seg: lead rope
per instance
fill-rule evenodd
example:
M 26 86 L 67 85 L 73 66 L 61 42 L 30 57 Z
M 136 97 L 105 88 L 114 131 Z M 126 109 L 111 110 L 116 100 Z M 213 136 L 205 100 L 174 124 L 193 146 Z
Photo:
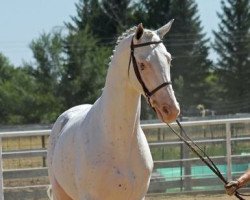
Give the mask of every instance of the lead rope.
M 202 161 L 208 166 L 221 181 L 225 184 L 229 183 L 228 182 L 221 173 L 218 168 L 204 150 L 203 150 L 189 137 L 184 129 L 178 120 L 176 120 L 176 122 L 180 129 L 184 134 L 185 136 L 189 141 L 188 141 L 182 136 L 174 129 L 167 123 L 166 123 L 167 125 L 175 135 L 187 145 Z M 240 200 L 246 200 L 241 196 L 250 196 L 249 194 L 243 194 L 236 191 L 234 195 Z M 204 156 L 204 157 L 196 150 L 198 149 Z M 197 149 L 194 148 L 196 147 Z
M 178 120 L 176 120 L 177 123 L 180 129 L 184 134 L 189 141 L 189 142 L 174 129 L 167 123 L 166 123 L 168 126 L 172 131 L 174 133 L 200 158 L 213 172 L 217 175 L 224 184 L 227 184 L 228 182 L 223 176 L 217 167 L 213 162 L 209 156 L 189 137 L 183 128 Z M 128 68 L 128 76 L 129 74 L 131 61 L 132 61 L 134 69 L 136 76 L 144 91 L 144 93 L 147 99 L 148 103 L 151 107 L 155 111 L 154 107 L 151 105 L 150 98 L 153 94 L 163 87 L 167 86 L 168 85 L 172 83 L 170 82 L 166 82 L 162 84 L 150 92 L 147 88 L 141 77 L 134 55 L 134 49 L 136 48 L 145 46 L 153 44 L 157 44 L 162 43 L 162 41 L 148 42 L 134 45 L 133 42 L 133 37 L 132 37 L 130 49 L 131 49 L 131 51 Z M 236 191 L 234 195 L 240 200 L 245 200 L 242 196 L 250 196 L 250 195 L 242 194 L 237 191 Z M 202 152 L 207 159 L 207 161 L 195 148 L 195 147 Z

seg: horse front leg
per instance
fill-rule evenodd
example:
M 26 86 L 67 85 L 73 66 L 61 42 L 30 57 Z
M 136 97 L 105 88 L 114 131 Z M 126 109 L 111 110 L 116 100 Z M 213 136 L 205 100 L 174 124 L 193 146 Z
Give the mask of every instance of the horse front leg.
M 53 198 L 50 200 L 73 200 L 63 189 L 59 184 L 55 178 L 54 176 L 52 183 L 52 194 Z

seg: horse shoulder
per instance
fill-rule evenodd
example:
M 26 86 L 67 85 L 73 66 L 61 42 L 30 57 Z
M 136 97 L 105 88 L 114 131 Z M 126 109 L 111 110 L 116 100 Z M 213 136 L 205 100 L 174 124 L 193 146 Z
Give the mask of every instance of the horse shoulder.
M 52 130 L 48 152 L 48 161 L 50 162 L 49 167 L 49 172 L 50 176 L 54 175 L 58 182 L 65 190 L 68 194 L 72 194 L 71 190 L 72 191 L 76 191 L 76 187 L 74 183 L 74 166 L 75 160 L 79 152 L 76 151 L 79 142 L 77 137 L 79 130 L 79 125 L 85 118 L 90 109 L 91 109 L 92 105 L 79 105 L 81 106 L 76 106 L 66 111 L 58 117 L 57 121 L 54 125 Z

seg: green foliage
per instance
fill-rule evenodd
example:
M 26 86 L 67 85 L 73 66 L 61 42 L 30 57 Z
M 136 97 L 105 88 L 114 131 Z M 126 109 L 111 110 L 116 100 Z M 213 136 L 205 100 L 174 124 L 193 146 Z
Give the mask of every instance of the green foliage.
M 62 80 L 60 86 L 60 95 L 65 98 L 65 106 L 68 107 L 84 103 L 93 103 L 97 99 L 101 92 L 101 90 L 104 85 L 104 81 L 106 76 L 106 72 L 108 64 L 108 55 L 110 55 L 110 49 L 106 47 L 101 47 L 97 45 L 98 40 L 96 40 L 88 30 L 88 27 L 86 29 L 70 35 L 66 38 L 65 43 L 65 52 L 67 56 L 65 65 L 64 66 L 64 72 L 62 76 Z
M 63 58 L 63 42 L 61 34 L 57 32 L 51 32 L 53 33 L 45 34 L 45 33 L 40 36 L 37 40 L 33 40 L 31 43 L 30 47 L 33 53 L 34 58 L 36 61 L 36 66 L 32 67 L 35 68 L 35 75 L 39 82 L 45 82 L 49 81 L 52 84 L 51 87 L 57 82 L 60 77 L 62 72 Z M 46 80 L 45 78 L 52 79 L 50 80 Z
M 27 62 L 23 68 L 34 80 L 33 88 L 34 88 L 33 94 L 32 115 L 31 123 L 50 123 L 55 120 L 63 109 L 62 104 L 62 97 L 58 96 L 59 92 L 59 85 L 61 81 L 63 65 L 64 60 L 63 56 L 62 39 L 60 33 L 52 33 L 48 34 L 42 34 L 37 40 L 33 40 L 30 46 L 33 53 L 34 58 L 37 62 L 29 64 Z
M 240 0 L 238 1 L 229 0 L 225 1 L 221 1 L 222 13 L 217 13 L 220 20 L 219 29 L 216 33 L 214 30 L 215 39 L 213 47 L 218 54 L 218 61 L 216 65 L 216 71 L 218 78 L 218 84 L 222 86 L 222 89 L 218 95 L 219 95 L 221 101 L 218 104 L 217 110 L 221 113 L 250 112 L 249 102 L 250 98 L 250 90 L 249 92 L 250 84 L 250 59 L 249 61 L 250 53 L 250 37 L 249 33 L 250 27 L 250 2 L 247 0 Z
M 145 27 L 154 29 L 158 28 L 166 23 L 171 19 L 170 14 L 170 10 L 171 0 L 142 0 L 135 4 L 135 8 L 134 19 L 137 23 L 144 22 L 142 23 L 146 26 Z
M 195 108 L 199 103 L 211 108 L 214 96 L 207 92 L 211 90 L 212 81 L 211 83 L 208 78 L 212 73 L 212 62 L 208 57 L 209 50 L 208 43 L 208 39 L 205 38 L 205 34 L 202 31 L 201 23 L 198 14 L 197 5 L 194 0 L 189 0 L 185 1 L 181 0 L 142 0 L 137 4 L 137 8 L 135 14 L 139 20 L 142 20 L 146 26 L 155 29 L 163 25 L 173 18 L 175 19 L 173 26 L 165 39 L 164 37 L 164 42 L 167 48 L 172 55 L 173 59 L 172 64 L 174 66 L 171 70 L 173 86 L 178 100 L 180 103 L 182 112 L 184 115 L 189 114 L 191 108 Z
M 12 72 L 2 74 L 8 78 L 8 84 L 2 85 L 3 91 L 1 101 L 6 105 L 5 109 L 1 108 L 1 113 L 9 113 L 12 119 L 6 119 L 5 123 L 17 123 L 21 122 L 30 123 L 48 123 L 53 122 L 58 115 L 64 110 L 76 105 L 84 103 L 93 103 L 99 96 L 105 80 L 109 57 L 113 48 L 117 37 L 129 27 L 142 22 L 148 28 L 158 28 L 163 25 L 172 18 L 176 19 L 172 33 L 166 40 L 167 47 L 174 56 L 179 58 L 174 61 L 173 75 L 172 79 L 176 88 L 179 99 L 184 108 L 197 104 L 204 103 L 204 91 L 207 90 L 207 77 L 210 76 L 208 69 L 211 63 L 207 58 L 208 48 L 204 36 L 201 32 L 200 22 L 197 13 L 197 7 L 193 0 L 184 1 L 162 0 L 153 1 L 151 0 L 143 0 L 134 2 L 130 0 L 124 0 L 120 1 L 114 0 L 110 1 L 106 0 L 80 0 L 76 5 L 77 14 L 71 18 L 71 22 L 65 22 L 68 33 L 63 36 L 59 33 L 52 32 L 47 34 L 42 34 L 39 38 L 32 41 L 30 45 L 35 61 L 34 63 L 25 63 L 22 69 L 16 69 L 10 66 L 6 67 Z M 155 118 L 154 114 L 143 100 L 142 116 L 144 119 Z M 18 103 L 13 101 L 13 106 L 5 102 L 14 97 L 18 101 L 22 101 L 27 103 L 21 108 L 14 105 Z M 18 112 L 8 112 L 7 108 L 18 107 Z M 185 43 L 187 39 L 191 40 L 191 44 L 187 45 Z M 13 87 L 24 87 L 16 91 Z M 173 45 L 180 40 L 181 45 Z M 27 77 L 23 80 L 18 77 Z M 17 77 L 15 81 L 11 76 Z
M 171 2 L 170 11 L 170 16 L 175 19 L 173 26 L 166 40 L 166 46 L 172 54 L 173 59 L 172 64 L 173 65 L 172 72 L 172 77 L 177 98 L 181 106 L 183 114 L 188 114 L 188 112 L 191 107 L 195 107 L 199 104 L 203 104 L 206 107 L 212 106 L 209 104 L 210 94 L 207 92 L 210 86 L 206 79 L 211 73 L 212 62 L 208 58 L 209 49 L 208 45 L 208 41 L 205 37 L 205 35 L 202 31 L 201 23 L 198 14 L 197 4 L 192 0 L 183 1 L 181 0 L 176 0 Z
M 214 32 L 216 38 L 213 47 L 218 52 L 219 58 L 215 68 L 208 56 L 209 47 L 208 40 L 203 32 L 198 13 L 197 5 L 194 0 L 141 0 L 137 1 L 125 0 L 80 0 L 76 5 L 77 16 L 72 16 L 70 22 L 64 22 L 67 32 L 64 36 L 60 32 L 42 33 L 39 38 L 33 40 L 30 45 L 35 62 L 27 62 L 20 68 L 16 68 L 10 64 L 7 58 L 0 54 L 0 117 L 1 123 L 52 123 L 60 113 L 70 107 L 84 103 L 93 103 L 99 96 L 104 85 L 109 59 L 117 37 L 126 29 L 142 22 L 146 28 L 157 29 L 174 17 L 175 21 L 171 30 L 163 40 L 173 58 L 171 71 L 174 90 L 184 115 L 193 114 L 189 111 L 201 104 L 208 108 L 223 109 L 227 112 L 249 112 L 250 106 L 242 103 L 250 100 L 250 73 L 249 62 L 250 45 L 249 34 L 250 20 L 249 1 L 245 0 L 234 1 L 232 0 L 222 1 L 222 13 L 218 15 L 221 21 L 218 32 Z M 143 100 L 142 107 L 142 119 L 151 119 L 157 117 Z M 223 107 L 226 101 L 233 108 L 229 111 Z
M 33 96 L 35 89 L 34 85 L 34 81 L 31 76 L 30 76 L 21 68 L 14 68 L 2 54 L 0 54 L 0 69 L 1 73 L 0 82 L 0 118 L 1 124 L 13 124 L 30 123 L 34 122 L 32 106 L 35 102 L 34 96 Z
M 76 6 L 77 11 L 77 15 L 71 18 L 73 22 L 66 23 L 67 28 L 72 31 L 72 30 L 76 31 L 83 31 L 87 28 L 90 30 L 94 37 L 98 39 L 100 43 L 108 45 L 114 44 L 114 42 L 121 32 L 128 28 L 128 23 L 131 22 L 132 15 L 131 14 L 131 10 L 129 6 L 131 0 L 104 0 L 100 1 L 96 0 L 79 0 L 79 2 Z

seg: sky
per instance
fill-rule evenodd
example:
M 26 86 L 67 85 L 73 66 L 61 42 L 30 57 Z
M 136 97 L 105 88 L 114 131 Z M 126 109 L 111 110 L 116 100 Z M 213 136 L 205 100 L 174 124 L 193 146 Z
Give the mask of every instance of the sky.
M 43 33 L 48 33 L 54 29 L 57 29 L 63 26 L 65 22 L 70 22 L 70 16 L 75 16 L 76 12 L 75 3 L 79 2 L 79 0 L 7 0 L 0 0 L 0 52 L 4 54 L 10 61 L 10 62 L 16 66 L 20 66 L 24 61 L 29 62 L 33 62 L 32 54 L 29 45 L 33 39 L 37 39 Z M 204 31 L 209 39 L 213 40 L 212 30 L 216 30 L 219 21 L 217 17 L 216 12 L 220 11 L 220 0 L 196 0 L 198 7 L 200 17 Z M 216 56 L 212 51 L 210 56 L 212 59 Z

